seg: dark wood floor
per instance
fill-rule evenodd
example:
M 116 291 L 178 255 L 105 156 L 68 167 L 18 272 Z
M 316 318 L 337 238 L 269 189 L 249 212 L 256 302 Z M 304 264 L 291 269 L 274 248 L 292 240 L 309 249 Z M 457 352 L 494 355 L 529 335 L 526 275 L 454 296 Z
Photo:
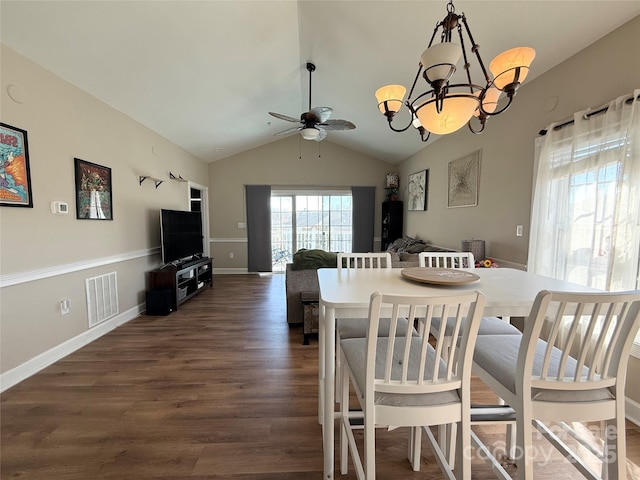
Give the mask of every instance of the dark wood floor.
M 158 479 L 301 480 L 322 478 L 322 440 L 317 418 L 317 340 L 303 347 L 301 327 L 288 327 L 285 318 L 284 276 L 223 275 L 214 277 L 215 286 L 181 306 L 180 310 L 166 317 L 139 317 L 5 392 L 1 398 L 0 477 L 4 479 Z M 422 472 L 413 473 L 406 460 L 406 432 L 379 432 L 377 453 L 378 479 L 441 479 L 441 475 L 425 445 Z M 628 478 L 640 479 L 640 429 L 628 423 Z M 582 478 L 556 454 L 548 465 L 535 468 L 540 478 Z M 494 478 L 481 460 L 474 461 L 474 479 Z M 499 429 L 485 427 L 481 436 L 499 449 Z M 482 403 L 493 398 L 479 382 L 474 383 L 474 400 Z M 540 454 L 550 451 L 548 444 L 540 443 Z M 335 478 L 354 479 L 353 471 L 342 478 L 337 470 Z

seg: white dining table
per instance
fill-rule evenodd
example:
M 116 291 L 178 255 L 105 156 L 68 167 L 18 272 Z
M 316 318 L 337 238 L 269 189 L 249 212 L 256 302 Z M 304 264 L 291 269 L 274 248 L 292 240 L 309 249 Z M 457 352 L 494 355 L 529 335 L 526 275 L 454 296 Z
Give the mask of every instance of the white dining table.
M 319 384 L 318 419 L 323 428 L 324 480 L 334 479 L 334 421 L 340 415 L 335 409 L 334 395 L 335 383 L 335 326 L 337 318 L 367 318 L 370 298 L 373 292 L 427 295 L 437 295 L 478 289 L 487 297 L 483 316 L 498 316 L 507 319 L 511 317 L 527 317 L 538 292 L 542 290 L 592 292 L 596 289 L 511 268 L 491 268 L 463 269 L 480 276 L 478 281 L 461 285 L 438 285 L 419 282 L 402 277 L 400 268 L 384 269 L 350 269 L 322 268 L 317 271 L 319 283 Z

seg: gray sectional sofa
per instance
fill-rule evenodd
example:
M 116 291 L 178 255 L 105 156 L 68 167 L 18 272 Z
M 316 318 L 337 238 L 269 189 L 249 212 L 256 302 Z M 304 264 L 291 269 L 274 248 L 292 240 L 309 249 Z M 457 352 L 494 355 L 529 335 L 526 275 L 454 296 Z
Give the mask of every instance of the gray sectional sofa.
M 316 257 L 313 261 L 302 264 L 294 254 L 294 263 L 286 264 L 286 286 L 287 320 L 288 324 L 304 324 L 304 308 L 302 300 L 303 292 L 306 300 L 318 302 L 319 288 L 316 270 L 322 267 L 336 267 L 335 257 L 329 253 L 325 256 L 321 260 Z M 430 244 L 426 242 L 406 236 L 392 243 L 387 251 L 392 255 L 392 268 L 405 268 L 418 266 L 418 253 L 425 251 L 445 252 L 454 250 Z

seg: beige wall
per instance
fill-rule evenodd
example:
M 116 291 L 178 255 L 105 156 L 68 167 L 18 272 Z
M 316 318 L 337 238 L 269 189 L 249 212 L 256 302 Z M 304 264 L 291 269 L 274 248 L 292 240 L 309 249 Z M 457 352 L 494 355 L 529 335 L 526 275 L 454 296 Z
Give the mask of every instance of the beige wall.
M 406 212 L 405 233 L 453 248 L 461 248 L 461 240 L 475 238 L 486 240 L 487 255 L 523 264 L 527 262 L 532 184 L 534 142 L 538 132 L 550 123 L 568 118 L 576 111 L 591 107 L 598 107 L 618 96 L 631 93 L 640 79 L 640 62 L 629 61 L 637 56 L 635 49 L 638 44 L 640 27 L 640 16 L 631 21 L 560 65 L 523 86 L 508 111 L 489 120 L 485 132 L 480 135 L 473 135 L 465 128 L 453 134 L 443 137 L 400 164 L 402 194 L 406 200 L 407 175 L 425 169 L 429 169 L 429 189 L 428 212 Z M 474 207 L 447 208 L 447 163 L 468 154 L 482 148 L 478 205 Z M 524 225 L 524 237 L 515 237 L 517 224 Z M 557 107 L 551 109 L 557 100 Z
M 638 403 L 640 403 L 640 384 L 637 380 L 640 376 L 640 359 L 634 358 L 636 357 L 631 357 L 628 368 L 627 377 L 626 391 L 626 395 L 633 400 Z
M 1 122 L 27 130 L 34 204 L 33 208 L 0 208 L 1 272 L 3 279 L 27 276 L 30 280 L 0 289 L 0 368 L 3 373 L 88 331 L 84 279 L 112 271 L 118 272 L 119 312 L 135 310 L 144 305 L 145 273 L 159 264 L 159 208 L 188 209 L 187 184 L 170 181 L 167 174 L 170 170 L 203 185 L 208 184 L 207 165 L 136 122 L 2 45 L 0 106 Z M 73 157 L 110 167 L 112 171 L 113 193 L 113 221 L 77 220 L 75 214 Z M 50 201 L 66 201 L 71 209 L 68 215 L 53 215 L 50 211 Z M 168 180 L 156 190 L 150 181 L 139 184 L 138 175 L 148 175 Z M 71 300 L 71 314 L 60 316 L 59 301 L 67 298 Z M 8 85 L 19 93 L 19 104 L 7 95 Z M 53 270 L 54 276 L 41 278 Z M 96 261 L 107 265 L 94 267 Z
M 238 222 L 245 222 L 244 185 L 261 185 L 307 187 L 312 186 L 327 187 L 376 186 L 376 239 L 380 234 L 380 210 L 383 199 L 386 173 L 396 170 L 394 166 L 332 143 L 330 139 L 331 131 L 328 138 L 321 142 L 301 140 L 300 135 L 293 135 L 282 140 L 209 164 L 210 206 L 211 254 L 214 258 L 214 269 L 238 269 L 246 271 L 247 257 L 246 230 L 238 229 Z M 233 259 L 229 258 L 229 253 L 235 254 Z

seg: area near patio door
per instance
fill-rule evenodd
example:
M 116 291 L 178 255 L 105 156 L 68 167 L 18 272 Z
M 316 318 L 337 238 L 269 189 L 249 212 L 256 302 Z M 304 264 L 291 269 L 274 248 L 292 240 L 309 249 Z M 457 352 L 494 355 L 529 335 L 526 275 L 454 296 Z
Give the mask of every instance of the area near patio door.
M 273 191 L 271 196 L 272 262 L 274 272 L 284 272 L 286 263 L 292 262 L 293 254 L 300 249 L 319 249 L 336 252 L 351 252 L 352 244 L 352 197 L 350 191 L 317 191 L 313 192 Z

